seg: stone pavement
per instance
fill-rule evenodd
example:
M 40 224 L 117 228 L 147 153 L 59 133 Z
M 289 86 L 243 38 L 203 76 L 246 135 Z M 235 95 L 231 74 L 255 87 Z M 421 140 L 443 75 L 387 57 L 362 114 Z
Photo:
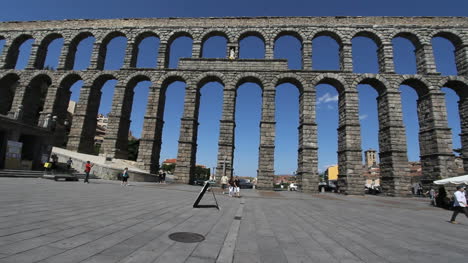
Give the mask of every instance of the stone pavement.
M 192 204 L 201 188 L 197 186 L 135 183 L 127 187 L 121 187 L 117 181 L 92 180 L 90 184 L 79 182 L 57 182 L 41 179 L 0 178 L 0 262 L 55 262 L 59 263 L 78 262 L 237 262 L 449 262 L 466 262 L 468 255 L 467 251 L 468 219 L 459 214 L 460 225 L 453 225 L 447 222 L 452 212 L 428 206 L 428 200 L 378 197 L 374 196 L 345 196 L 329 194 L 312 195 L 293 192 L 267 192 L 252 190 L 243 190 L 243 198 L 231 198 L 216 192 L 221 209 L 193 209 Z M 202 234 L 206 239 L 199 243 L 178 243 L 167 238 L 170 233 L 187 231 Z M 201 204 L 210 204 L 214 201 L 211 193 L 207 193 Z

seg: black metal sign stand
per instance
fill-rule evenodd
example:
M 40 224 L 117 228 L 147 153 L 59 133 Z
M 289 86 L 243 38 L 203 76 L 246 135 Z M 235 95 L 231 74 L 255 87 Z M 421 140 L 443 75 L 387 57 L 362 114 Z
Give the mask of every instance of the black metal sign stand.
M 217 208 L 218 210 L 220 209 L 216 198 L 213 190 L 210 183 L 208 182 L 206 182 L 199 194 L 194 204 L 193 203 L 193 208 Z M 208 188 L 209 186 L 212 193 L 213 193 L 213 197 L 215 201 L 216 204 L 214 205 L 199 205 L 199 203 L 203 197 Z

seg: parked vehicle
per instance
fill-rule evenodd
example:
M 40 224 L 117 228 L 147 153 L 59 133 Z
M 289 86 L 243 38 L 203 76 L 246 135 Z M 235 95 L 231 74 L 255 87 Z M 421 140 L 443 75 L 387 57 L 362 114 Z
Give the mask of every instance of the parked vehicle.
M 288 190 L 291 191 L 297 191 L 298 189 L 298 185 L 296 183 L 292 183 L 288 186 Z
M 239 187 L 242 189 L 251 189 L 253 188 L 253 184 L 247 180 L 245 179 L 240 179 L 239 182 Z

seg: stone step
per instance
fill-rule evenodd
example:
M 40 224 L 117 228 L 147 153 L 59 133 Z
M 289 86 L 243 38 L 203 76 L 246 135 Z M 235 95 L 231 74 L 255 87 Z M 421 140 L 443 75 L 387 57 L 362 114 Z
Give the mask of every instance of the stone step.
M 43 176 L 44 172 L 44 171 L 23 170 L 15 170 L 7 169 L 4 169 L 0 170 L 0 177 L 14 177 L 33 178 L 38 178 Z

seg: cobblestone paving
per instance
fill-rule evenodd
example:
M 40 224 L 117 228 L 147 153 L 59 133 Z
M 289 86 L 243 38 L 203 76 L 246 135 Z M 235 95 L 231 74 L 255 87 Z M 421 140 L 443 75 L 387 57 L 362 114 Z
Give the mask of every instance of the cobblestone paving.
M 182 185 L 133 184 L 125 188 L 112 181 L 95 180 L 88 184 L 80 182 L 57 182 L 39 179 L 0 178 L 0 262 L 57 262 L 61 263 L 78 262 L 285 262 L 466 262 L 467 252 L 468 219 L 459 214 L 459 225 L 453 225 L 447 222 L 452 212 L 430 207 L 425 200 L 413 198 L 408 199 L 367 196 L 348 196 L 325 194 L 314 195 L 291 192 L 276 192 L 272 196 L 253 190 L 243 190 L 243 198 L 230 198 L 215 191 L 222 210 L 210 209 L 193 209 L 192 205 L 201 187 Z M 175 232 L 194 232 L 204 235 L 206 239 L 199 243 L 180 243 L 170 240 L 167 235 Z M 213 196 L 209 192 L 200 203 L 213 204 Z

